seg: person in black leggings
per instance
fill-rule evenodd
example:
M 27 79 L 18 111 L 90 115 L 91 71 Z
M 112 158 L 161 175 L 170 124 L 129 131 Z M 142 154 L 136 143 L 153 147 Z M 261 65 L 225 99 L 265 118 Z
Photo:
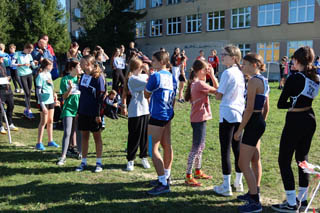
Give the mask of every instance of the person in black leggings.
M 18 74 L 17 67 L 13 66 L 11 66 L 9 67 L 12 79 L 13 84 L 14 84 L 16 94 L 17 93 L 22 93 L 23 91 L 21 83 L 21 80 Z M 9 47 L 9 54 L 11 61 L 14 60 L 15 50 L 16 52 L 16 46 L 14 44 L 10 44 Z
M 125 63 L 124 59 L 120 56 L 120 49 L 117 48 L 114 54 L 112 65 L 113 65 L 113 70 L 112 79 L 113 77 L 112 85 L 112 89 L 113 89 L 119 93 L 122 93 L 119 89 L 123 87 L 124 83 L 124 80 L 123 71 L 121 70 L 125 69 Z
M 281 136 L 278 162 L 280 169 L 282 179 L 286 193 L 287 200 L 281 204 L 272 205 L 273 209 L 279 212 L 296 212 L 298 209 L 303 210 L 307 205 L 307 196 L 309 181 L 309 175 L 303 172 L 303 170 L 299 167 L 299 192 L 296 198 L 296 194 L 294 176 L 291 165 L 293 154 L 295 154 L 295 158 L 297 163 L 307 160 L 313 136 L 316 129 L 316 121 L 312 106 L 313 99 L 318 95 L 319 85 L 319 78 L 316 73 L 316 67 L 312 66 L 315 56 L 313 49 L 307 46 L 298 49 L 293 56 L 293 61 L 294 67 L 298 72 L 290 76 L 285 83 L 283 90 L 278 102 L 278 108 L 283 109 L 288 109 L 285 125 Z

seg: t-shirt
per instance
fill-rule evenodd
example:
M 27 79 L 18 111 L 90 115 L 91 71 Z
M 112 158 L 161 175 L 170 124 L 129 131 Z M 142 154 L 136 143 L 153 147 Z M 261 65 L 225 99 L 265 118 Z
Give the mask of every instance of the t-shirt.
M 243 113 L 245 106 L 245 82 L 243 74 L 236 65 L 234 65 L 223 72 L 221 77 L 220 84 L 217 92 L 223 94 L 222 99 L 220 105 L 220 122 L 223 122 L 223 119 L 230 123 L 241 122 Z
M 36 79 L 36 85 L 39 89 L 40 87 L 40 95 L 39 93 L 40 98 L 38 101 L 38 103 L 42 102 L 44 104 L 52 104 L 54 103 L 54 99 L 53 92 L 54 91 L 53 82 L 51 76 L 52 75 L 48 72 L 44 71 L 44 72 L 39 73 Z
M 61 79 L 60 86 L 60 94 L 64 95 L 63 94 L 68 91 L 69 87 L 68 81 L 70 80 L 72 82 L 73 86 L 71 92 L 71 93 L 67 99 L 65 100 L 64 101 L 63 110 L 62 108 L 61 118 L 66 117 L 75 117 L 77 113 L 79 104 L 80 94 L 78 79 L 78 77 L 77 76 L 73 77 L 70 75 L 66 75 Z
M 33 58 L 32 58 L 31 54 L 26 54 L 20 51 L 15 53 L 14 58 L 16 60 L 16 64 L 31 64 L 33 62 Z M 25 76 L 33 73 L 30 67 L 26 66 L 20 66 L 18 67 L 17 68 L 19 77 L 20 76 Z
M 129 103 L 128 110 L 128 117 L 138 117 L 140 116 L 149 114 L 149 107 L 147 99 L 144 96 L 144 90 L 147 84 L 148 75 L 144 74 L 140 74 L 136 76 L 135 75 L 131 76 L 128 81 L 128 87 L 131 94 L 130 105 Z
M 105 92 L 104 80 L 102 75 L 101 75 L 97 78 L 92 77 L 91 75 L 83 74 L 80 80 L 80 84 L 79 89 L 81 93 L 79 101 L 79 107 L 78 111 L 79 113 L 84 115 L 96 117 L 100 115 L 100 106 L 102 102 L 100 98 L 101 93 Z
M 209 99 L 208 95 L 210 88 L 210 86 L 203 81 L 199 80 L 197 81 L 192 83 L 191 88 L 191 103 L 192 105 L 190 117 L 191 122 L 201 122 L 212 119 L 212 117 Z
M 113 66 L 117 69 L 125 69 L 125 60 L 121 57 L 115 57 L 113 62 Z
M 176 93 L 175 92 L 177 88 L 177 82 L 170 72 L 166 70 L 161 70 L 150 75 L 149 80 L 146 87 L 146 91 L 152 93 L 149 108 L 150 113 L 152 118 L 159 120 L 165 121 L 169 121 L 174 115 L 173 105 Z

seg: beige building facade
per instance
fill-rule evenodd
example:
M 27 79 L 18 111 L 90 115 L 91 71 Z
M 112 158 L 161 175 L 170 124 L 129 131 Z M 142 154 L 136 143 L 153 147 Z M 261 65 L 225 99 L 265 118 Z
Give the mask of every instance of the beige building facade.
M 69 15 L 68 20 L 68 29 L 71 34 L 76 38 L 78 38 L 80 33 L 83 28 L 76 22 L 75 17 L 81 18 L 81 13 L 80 9 L 78 5 L 79 4 L 79 0 L 65 0 L 66 2 L 66 11 Z

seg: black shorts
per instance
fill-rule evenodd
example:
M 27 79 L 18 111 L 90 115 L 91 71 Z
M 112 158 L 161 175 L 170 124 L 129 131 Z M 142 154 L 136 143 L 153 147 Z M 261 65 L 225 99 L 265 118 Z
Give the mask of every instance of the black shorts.
M 242 139 L 242 143 L 251 146 L 256 146 L 259 140 L 263 134 L 265 130 L 266 126 L 266 124 L 264 120 L 261 112 L 254 112 L 248 122 L 244 130 L 244 133 Z
M 54 109 L 54 105 L 56 104 L 53 103 L 51 104 L 45 104 L 45 105 L 47 109 L 47 110 Z M 42 112 L 43 111 L 41 105 L 40 106 L 40 112 Z
M 155 119 L 151 117 L 150 117 L 149 121 L 149 125 L 160 126 L 158 127 L 163 127 L 171 121 L 173 117 L 167 121 L 159 120 Z
M 102 127 L 102 123 L 98 124 L 96 121 L 96 117 L 95 116 L 91 116 L 79 114 L 78 121 L 78 130 L 83 131 L 98 132 Z
M 182 82 L 186 82 L 186 78 L 181 74 L 180 73 L 178 80 Z

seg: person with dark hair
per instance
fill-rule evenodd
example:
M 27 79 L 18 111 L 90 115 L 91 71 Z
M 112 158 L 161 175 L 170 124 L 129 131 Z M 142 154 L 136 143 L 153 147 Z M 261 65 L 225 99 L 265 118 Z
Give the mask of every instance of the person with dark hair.
M 185 74 L 187 63 L 188 58 L 187 57 L 185 54 L 185 50 L 182 50 L 181 53 L 180 71 L 179 78 L 178 77 L 179 82 L 179 93 L 178 102 L 180 103 L 184 103 L 183 95 L 184 87 L 186 80 L 186 76 Z
M 121 52 L 120 49 L 116 48 L 112 60 L 112 65 L 113 69 L 112 78 L 113 79 L 112 84 L 112 89 L 113 89 L 118 92 L 116 93 L 121 93 L 120 88 L 122 88 L 124 84 L 124 80 L 123 71 L 121 70 L 125 69 L 125 62 L 121 56 L 120 57 Z
M 70 59 L 75 59 L 79 60 L 83 57 L 80 50 L 79 49 L 79 45 L 78 43 L 74 41 L 74 42 L 71 43 L 69 51 L 67 53 L 67 57 L 68 61 Z
M 320 75 L 320 56 L 316 56 L 315 62 L 314 65 L 316 66 L 317 70 L 317 74 Z
M 312 107 L 312 103 L 314 99 L 318 94 L 319 90 L 319 77 L 316 72 L 316 67 L 313 65 L 315 56 L 313 49 L 307 46 L 304 46 L 295 51 L 292 57 L 294 67 L 299 71 L 294 75 L 289 76 L 285 84 L 279 99 L 278 104 L 278 109 L 288 109 L 286 117 L 285 125 L 283 129 L 280 141 L 280 145 L 278 161 L 282 179 L 286 193 L 286 201 L 281 204 L 272 205 L 272 209 L 273 209 L 279 212 L 291 212 L 304 211 L 308 204 L 307 200 L 309 181 L 309 175 L 303 172 L 302 168 L 298 167 L 299 177 L 299 185 L 298 196 L 296 197 L 295 183 L 294 176 L 291 165 L 293 154 L 295 154 L 295 159 L 297 164 L 308 159 L 308 154 L 310 149 L 313 136 L 316 129 L 316 119 Z
M 172 54 L 170 62 L 172 67 L 171 70 L 172 70 L 172 74 L 178 83 L 179 81 L 180 70 L 181 58 L 180 49 L 176 47 L 174 50 L 173 54 Z
M 90 55 L 91 53 L 91 49 L 89 47 L 85 47 L 82 51 L 82 56 Z
M 284 84 L 286 79 L 288 75 L 288 65 L 289 67 L 287 60 L 288 60 L 287 56 L 283 56 L 279 65 L 280 71 L 280 78 L 279 85 L 278 89 L 283 89 Z
M 205 60 L 205 55 L 203 50 L 200 50 L 199 52 L 199 56 L 195 59 L 198 60 L 204 60 L 205 62 L 206 58 Z
M 240 147 L 239 166 L 246 179 L 249 190 L 247 194 L 238 196 L 237 199 L 248 202 L 238 208 L 240 212 L 259 212 L 263 210 L 260 202 L 260 184 L 262 173 L 262 169 L 260 157 L 260 139 L 265 131 L 266 125 L 265 121 L 269 111 L 269 100 L 268 95 L 270 90 L 267 79 L 262 76 L 261 72 L 265 72 L 265 64 L 263 63 L 263 59 L 260 55 L 253 53 L 248 53 L 243 59 L 242 69 L 243 73 L 249 77 L 246 94 L 246 106 L 240 126 L 234 135 L 234 139 L 240 142 L 242 131 L 244 131 Z

